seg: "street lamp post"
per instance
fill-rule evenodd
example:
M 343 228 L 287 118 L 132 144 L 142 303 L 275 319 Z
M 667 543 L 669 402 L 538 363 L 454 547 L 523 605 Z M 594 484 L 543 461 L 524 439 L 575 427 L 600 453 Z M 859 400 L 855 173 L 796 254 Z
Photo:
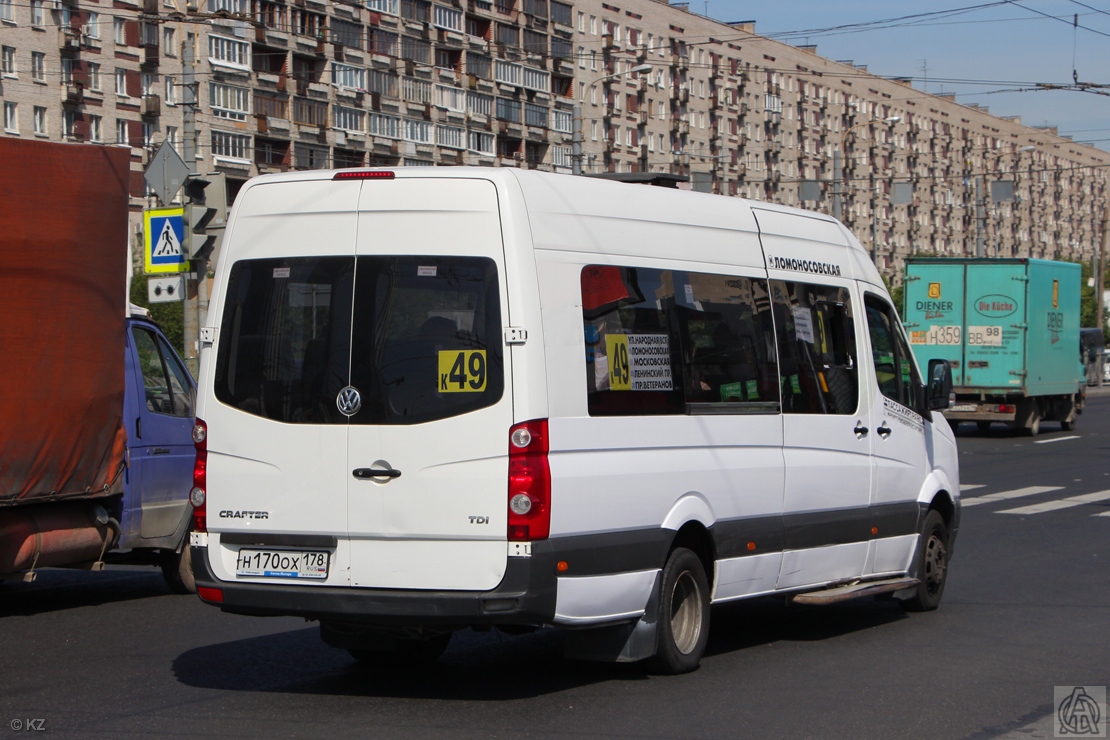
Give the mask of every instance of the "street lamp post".
M 899 122 L 902 117 L 897 115 L 879 119 L 873 119 L 855 124 L 846 129 L 840 138 L 839 148 L 834 151 L 834 186 L 833 217 L 840 220 L 842 215 L 842 182 L 843 178 L 841 162 L 841 153 L 849 135 L 855 129 L 878 123 L 886 123 L 890 124 Z M 872 233 L 871 256 L 873 262 L 877 262 L 877 224 L 875 184 L 873 175 L 870 179 L 872 221 L 871 228 Z
M 572 172 L 576 175 L 582 175 L 583 109 L 584 99 L 588 91 L 599 83 L 631 74 L 651 72 L 652 68 L 651 64 L 642 64 L 622 72 L 614 73 L 601 76 L 584 86 L 575 100 L 573 112 L 572 145 Z
M 976 251 L 975 256 L 980 259 L 985 257 L 986 220 L 985 207 L 985 190 L 984 173 L 977 173 L 975 178 L 976 200 Z M 989 152 L 984 155 L 982 168 L 986 171 L 987 163 L 990 159 L 997 159 L 1006 152 Z M 1035 150 L 1036 146 L 1026 145 L 1017 149 L 1015 153 L 1027 152 Z

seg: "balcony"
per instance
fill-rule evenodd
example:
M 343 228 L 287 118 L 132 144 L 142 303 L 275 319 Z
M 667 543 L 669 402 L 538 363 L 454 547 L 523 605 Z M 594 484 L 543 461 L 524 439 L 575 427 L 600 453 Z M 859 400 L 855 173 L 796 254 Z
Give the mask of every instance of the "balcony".
M 59 49 L 63 52 L 79 52 L 81 48 L 81 38 L 80 34 L 77 30 L 67 26 L 58 27 L 58 39 Z
M 73 104 L 78 104 L 83 102 L 83 86 L 80 82 L 70 82 L 62 83 L 61 96 L 62 103 Z
M 151 117 L 156 117 L 160 115 L 160 95 L 149 94 L 142 97 L 140 107 L 140 112 L 142 116 Z
M 160 61 L 160 47 L 156 44 L 148 44 L 143 47 L 143 55 L 141 63 L 145 65 L 157 66 Z

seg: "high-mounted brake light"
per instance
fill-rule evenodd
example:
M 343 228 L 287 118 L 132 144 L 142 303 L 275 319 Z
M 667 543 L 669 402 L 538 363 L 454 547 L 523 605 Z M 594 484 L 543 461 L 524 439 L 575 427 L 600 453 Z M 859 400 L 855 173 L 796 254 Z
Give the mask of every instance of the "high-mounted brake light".
M 551 478 L 548 457 L 548 423 L 545 419 L 524 422 L 511 427 L 509 436 L 508 541 L 533 541 L 547 539 L 550 532 L 550 514 Z
M 338 172 L 333 176 L 333 180 L 351 180 L 374 179 L 394 179 L 396 174 L 392 171 L 376 170 L 344 170 Z
M 189 500 L 193 507 L 193 527 L 195 532 L 206 532 L 206 476 L 207 454 L 207 424 L 198 417 L 192 431 L 195 450 L 195 459 L 193 475 L 193 487 L 190 492 Z

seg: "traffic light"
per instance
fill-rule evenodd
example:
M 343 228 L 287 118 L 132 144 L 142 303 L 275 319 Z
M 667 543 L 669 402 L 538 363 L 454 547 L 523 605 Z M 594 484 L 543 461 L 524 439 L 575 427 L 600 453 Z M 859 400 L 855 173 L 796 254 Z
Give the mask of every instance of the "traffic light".
M 216 247 L 226 225 L 227 213 L 226 176 L 222 173 L 211 173 L 206 175 L 194 175 L 186 179 L 184 186 L 186 201 L 184 208 L 184 222 L 186 235 L 184 247 L 190 260 L 202 255 L 206 256 Z

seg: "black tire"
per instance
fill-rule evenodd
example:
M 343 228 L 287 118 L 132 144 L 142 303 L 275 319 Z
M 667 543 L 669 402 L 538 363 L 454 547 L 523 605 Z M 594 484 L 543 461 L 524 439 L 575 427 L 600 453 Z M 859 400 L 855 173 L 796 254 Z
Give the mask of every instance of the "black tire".
M 988 421 L 978 421 L 976 423 L 977 427 L 980 432 L 986 432 L 990 430 L 992 422 Z
M 956 420 L 947 420 L 950 427 L 954 435 L 958 435 L 959 430 L 960 422 Z
M 703 564 L 691 550 L 677 547 L 670 555 L 663 570 L 657 627 L 657 651 L 652 663 L 657 672 L 670 675 L 685 673 L 696 669 L 705 650 L 708 637 L 710 617 L 709 587 Z
M 425 639 L 406 639 L 398 640 L 394 649 L 385 651 L 349 648 L 348 653 L 361 663 L 370 666 L 397 668 L 429 665 L 436 662 L 446 651 L 450 643 L 453 633 L 448 633 Z
M 165 581 L 173 592 L 179 594 L 196 594 L 196 586 L 191 564 L 191 548 L 188 542 L 188 535 L 186 535 L 186 541 L 179 554 L 173 551 L 167 551 L 163 553 L 161 567 Z
M 941 514 L 935 510 L 930 510 L 927 514 L 922 532 L 919 551 L 917 555 L 917 576 L 921 581 L 913 597 L 902 602 L 903 607 L 908 611 L 919 612 L 935 610 L 939 606 L 947 579 L 949 551 L 949 532 Z
M 1041 418 L 1039 412 L 1034 410 L 1034 414 L 1029 425 L 1023 428 L 1023 432 L 1025 436 L 1034 437 L 1038 436 L 1040 429 Z
M 1063 431 L 1072 431 L 1076 429 L 1078 421 L 1078 417 L 1077 417 L 1070 421 L 1066 420 L 1062 420 L 1060 423 L 1061 429 Z

